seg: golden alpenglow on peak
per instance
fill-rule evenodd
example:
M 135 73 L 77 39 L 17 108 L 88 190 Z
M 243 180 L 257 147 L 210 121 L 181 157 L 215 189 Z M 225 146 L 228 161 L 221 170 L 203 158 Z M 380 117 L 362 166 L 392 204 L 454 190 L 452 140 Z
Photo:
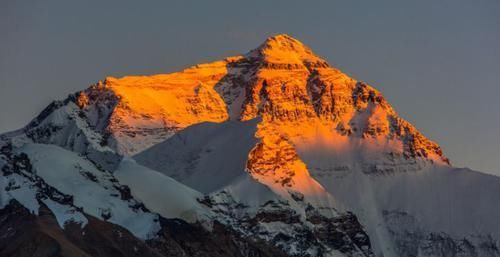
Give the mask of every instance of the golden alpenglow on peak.
M 109 78 L 75 95 L 76 105 L 91 117 L 91 125 L 105 130 L 107 142 L 121 154 L 132 155 L 166 139 L 189 126 L 205 122 L 223 123 L 229 120 L 243 121 L 261 118 L 255 137 L 261 141 L 260 151 L 252 151 L 249 155 L 250 164 L 256 158 L 261 160 L 281 154 L 282 146 L 286 146 L 290 153 L 313 147 L 329 148 L 333 155 L 364 153 L 366 158 L 393 153 L 395 157 L 389 161 L 412 158 L 444 164 L 448 163 L 439 146 L 425 137 L 409 123 L 400 117 L 378 90 L 367 84 L 356 80 L 328 65 L 326 61 L 314 54 L 312 50 L 297 40 L 285 34 L 280 34 L 266 39 L 264 43 L 247 54 L 205 64 L 198 64 L 178 72 L 148 76 L 127 76 L 120 78 Z M 297 166 L 302 162 L 295 153 L 286 158 L 296 159 Z M 256 162 L 251 166 L 257 170 L 266 169 L 258 166 L 262 162 Z M 377 166 L 377 170 L 392 168 Z M 289 166 L 283 166 L 283 171 L 288 170 Z
M 314 54 L 310 48 L 306 46 L 298 40 L 286 34 L 277 34 L 279 35 L 272 36 L 266 39 L 264 43 L 257 48 L 251 51 L 247 56 L 249 58 L 260 58 L 266 64 L 271 66 L 288 65 L 291 67 L 296 66 L 304 66 L 308 68 L 315 67 L 326 67 L 329 65 L 326 61 Z

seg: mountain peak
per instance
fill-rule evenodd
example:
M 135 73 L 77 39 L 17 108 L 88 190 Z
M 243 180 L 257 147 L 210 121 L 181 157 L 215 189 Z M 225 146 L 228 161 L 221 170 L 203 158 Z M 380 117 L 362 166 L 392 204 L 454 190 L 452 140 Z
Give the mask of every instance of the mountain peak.
M 317 67 L 327 67 L 329 66 L 327 62 L 313 53 L 311 49 L 298 40 L 286 34 L 278 34 L 267 38 L 258 48 L 251 51 L 247 54 L 247 57 L 256 57 L 262 60 L 265 64 L 272 66 L 281 65 L 304 66 L 308 68 Z
M 101 251 L 107 257 L 116 252 L 129 256 L 177 256 L 197 252 L 199 256 L 270 257 L 301 256 L 305 257 L 400 256 L 472 256 L 483 257 L 500 256 L 500 208 L 495 203 L 500 192 L 500 179 L 465 169 L 453 169 L 437 144 L 428 139 L 407 121 L 401 118 L 378 90 L 331 67 L 299 41 L 284 33 L 266 39 L 263 44 L 246 55 L 194 66 L 175 73 L 144 76 L 109 77 L 61 101 L 54 101 L 23 129 L 0 135 L 0 246 L 14 242 L 12 247 L 0 247 L 0 256 L 38 255 L 48 249 L 70 250 L 81 256 Z M 102 244 L 94 244 L 95 238 L 105 238 Z
M 266 39 L 264 43 L 264 45 L 270 46 L 270 47 L 278 45 L 282 45 L 281 46 L 285 45 L 289 46 L 293 48 L 305 47 L 303 43 L 298 40 L 287 34 L 276 34 L 278 35 L 271 36 Z

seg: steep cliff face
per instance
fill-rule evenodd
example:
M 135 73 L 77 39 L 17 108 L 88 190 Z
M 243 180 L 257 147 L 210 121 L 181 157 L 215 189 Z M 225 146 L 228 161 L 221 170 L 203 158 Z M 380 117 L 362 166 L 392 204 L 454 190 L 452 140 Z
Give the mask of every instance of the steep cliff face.
M 365 83 L 354 80 L 336 69 L 328 65 L 325 61 L 313 54 L 311 50 L 296 40 L 286 35 L 279 35 L 270 38 L 258 48 L 245 55 L 244 59 L 238 59 L 242 64 L 251 63 L 253 77 L 245 86 L 244 99 L 239 119 L 246 120 L 261 116 L 263 120 L 262 128 L 272 126 L 297 146 L 301 140 L 313 141 L 319 137 L 337 135 L 350 140 L 363 139 L 381 144 L 391 140 L 400 143 L 399 147 L 391 150 L 395 153 L 404 155 L 405 158 L 424 158 L 440 164 L 449 164 L 448 160 L 443 154 L 438 145 L 426 138 L 410 124 L 398 116 L 391 106 L 378 91 Z M 317 131 L 323 127 L 327 131 Z M 335 144 L 333 139 L 329 144 Z

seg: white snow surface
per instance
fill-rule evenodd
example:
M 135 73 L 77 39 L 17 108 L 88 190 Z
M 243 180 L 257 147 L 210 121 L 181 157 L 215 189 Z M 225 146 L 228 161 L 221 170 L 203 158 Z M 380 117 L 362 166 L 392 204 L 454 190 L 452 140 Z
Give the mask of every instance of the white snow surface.
M 49 199 L 44 199 L 43 202 L 52 212 L 55 216 L 58 223 L 61 228 L 64 228 L 67 223 L 70 222 L 78 223 L 83 228 L 88 222 L 87 218 L 80 212 L 74 208 L 66 205 L 63 205 Z
M 39 123 L 36 127 L 39 128 L 49 126 L 62 128 L 51 136 L 51 137 L 47 139 L 47 143 L 55 144 L 76 152 L 82 153 L 87 151 L 89 147 L 91 147 L 100 152 L 113 152 L 113 150 L 107 146 L 101 146 L 99 142 L 102 140 L 102 135 L 91 128 L 87 121 L 79 116 L 80 109 L 72 102 L 68 102 L 67 104 L 63 105 L 52 112 Z
M 114 174 L 121 184 L 129 186 L 134 197 L 142 201 L 148 209 L 158 213 L 166 218 L 180 218 L 190 222 L 194 222 L 198 220 L 208 218 L 211 214 L 209 210 L 198 202 L 197 199 L 202 197 L 202 194 L 186 186 L 163 174 L 140 165 L 130 158 L 124 158 L 117 169 Z
M 31 141 L 36 143 L 57 145 L 66 149 L 77 153 L 86 155 L 89 159 L 105 168 L 110 170 L 114 169 L 121 158 L 115 151 L 108 146 L 100 144 L 104 141 L 103 135 L 97 131 L 89 122 L 85 116 L 82 116 L 82 110 L 72 102 L 70 101 L 65 104 L 61 102 L 55 102 L 51 105 L 54 109 L 49 114 L 39 116 L 35 119 L 24 129 L 26 133 L 13 134 L 11 133 L 10 137 L 14 141 L 26 141 L 27 134 L 32 140 Z
M 389 234 L 389 228 L 401 232 L 444 233 L 452 238 L 461 239 L 466 237 L 489 236 L 496 240 L 500 240 L 500 206 L 497 202 L 500 191 L 500 178 L 467 169 L 460 169 L 444 166 L 432 165 L 416 166 L 403 163 L 399 164 L 397 172 L 375 173 L 368 172 L 366 160 L 347 162 L 326 157 L 327 153 L 319 154 L 308 152 L 300 152 L 301 157 L 309 167 L 311 174 L 329 192 L 349 210 L 356 214 L 360 221 L 366 228 L 376 252 L 382 253 L 386 256 L 399 256 L 395 252 L 394 238 Z M 407 218 L 416 221 L 410 223 L 392 219 L 401 219 Z M 390 223 L 398 224 L 394 228 Z M 407 171 L 399 169 L 408 167 Z
M 27 154 L 38 176 L 42 178 L 46 183 L 52 186 L 62 193 L 73 196 L 73 201 L 75 206 L 83 208 L 84 212 L 103 220 L 103 215 L 110 215 L 108 221 L 122 226 L 126 228 L 139 238 L 145 239 L 153 237 L 160 228 L 157 215 L 132 208 L 133 203 L 121 199 L 119 191 L 113 187 L 114 185 L 110 180 L 112 177 L 110 173 L 97 169 L 94 164 L 75 153 L 66 150 L 54 145 L 32 144 L 28 144 L 17 150 L 19 152 L 23 152 Z M 60 208 L 55 208 L 55 214 L 61 214 Z M 64 217 L 58 217 L 58 221 L 67 219 Z M 88 176 L 93 176 L 96 181 L 92 181 Z
M 257 207 L 262 205 L 269 201 L 278 199 L 281 200 L 271 189 L 264 185 L 258 182 L 248 174 L 245 174 L 232 181 L 232 183 L 219 190 L 229 193 L 235 201 L 245 204 L 252 207 Z
M 25 178 L 17 174 L 10 174 L 12 175 L 0 177 L 0 207 L 2 208 L 6 206 L 10 201 L 10 200 L 15 199 L 22 205 L 32 213 L 38 215 L 40 206 L 36 198 L 37 191 L 32 182 Z M 14 185 L 17 187 L 15 189 L 7 191 L 8 185 Z
M 181 131 L 174 136 L 134 156 L 138 163 L 163 173 L 190 187 L 203 193 L 208 193 L 216 191 L 229 184 L 235 179 L 245 174 L 245 170 L 248 154 L 257 141 L 254 135 L 258 119 L 244 122 L 236 121 L 229 121 L 221 123 L 213 123 L 207 122 L 191 126 Z

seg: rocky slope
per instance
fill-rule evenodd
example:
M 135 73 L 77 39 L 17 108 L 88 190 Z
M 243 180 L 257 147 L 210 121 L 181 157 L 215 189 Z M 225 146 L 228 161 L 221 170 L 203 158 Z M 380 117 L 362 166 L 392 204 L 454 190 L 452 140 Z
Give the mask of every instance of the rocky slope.
M 39 215 L 35 215 L 14 200 L 0 211 L 0 233 L 3 237 L 0 241 L 0 255 L 7 257 L 55 256 L 68 257 L 78 256 L 93 257 L 109 256 L 118 257 L 138 256 L 165 257 L 193 256 L 230 257 L 257 256 L 267 257 L 276 256 L 287 256 L 286 254 L 269 246 L 264 243 L 243 238 L 228 228 L 218 224 L 210 232 L 199 226 L 189 224 L 181 220 L 162 220 L 162 229 L 157 238 L 145 241 L 139 240 L 127 230 L 119 226 L 88 216 L 89 222 L 83 229 L 77 224 L 69 223 L 62 229 L 58 224 L 56 218 L 47 207 L 41 206 Z
M 55 101 L 23 129 L 1 135 L 0 148 L 0 203 L 2 219 L 0 239 L 0 252 L 14 256 L 45 254 L 49 256 L 68 256 L 68 249 L 83 256 L 127 256 L 137 254 L 129 246 L 136 245 L 140 256 L 452 256 L 500 256 L 500 223 L 494 218 L 500 216 L 500 209 L 493 204 L 500 190 L 500 179 L 475 172 L 453 169 L 438 145 L 421 134 L 413 125 L 401 118 L 376 89 L 337 70 L 299 41 L 287 35 L 276 35 L 246 54 L 207 64 L 197 65 L 176 73 L 147 76 L 110 77 L 61 101 Z M 10 233 L 12 227 L 20 230 L 26 237 Z M 94 243 L 97 238 L 105 238 L 106 245 Z M 25 219 L 19 219 L 12 213 L 19 213 Z M 38 243 L 25 245 L 28 239 Z

